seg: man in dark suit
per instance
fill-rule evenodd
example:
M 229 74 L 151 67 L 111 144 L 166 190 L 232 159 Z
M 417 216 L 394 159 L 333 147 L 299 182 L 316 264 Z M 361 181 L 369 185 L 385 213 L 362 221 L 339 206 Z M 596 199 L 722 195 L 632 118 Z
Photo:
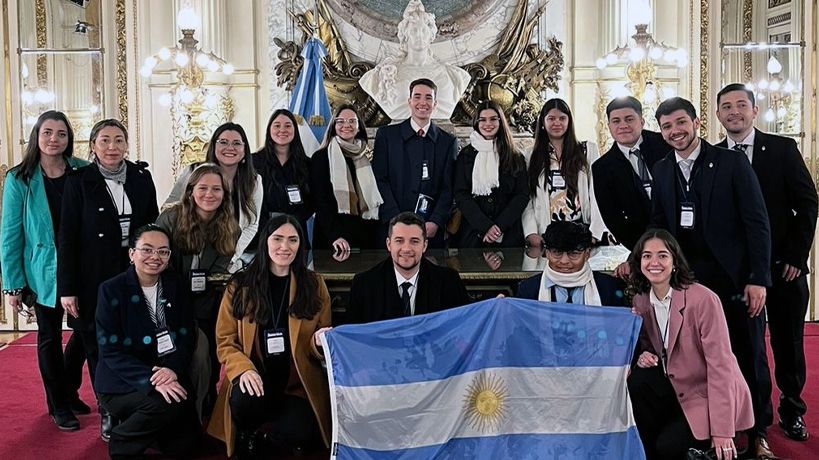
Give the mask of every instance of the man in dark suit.
M 807 407 L 801 396 L 806 377 L 803 337 L 804 321 L 808 306 L 809 292 L 807 279 L 808 267 L 807 262 L 815 231 L 817 216 L 817 192 L 795 140 L 762 132 L 754 128 L 753 124 L 758 111 L 753 93 L 742 84 L 734 83 L 726 86 L 717 95 L 717 116 L 727 133 L 727 138 L 716 146 L 737 150 L 747 156 L 759 181 L 770 221 L 772 246 L 771 271 L 773 282 L 767 293 L 767 314 L 771 346 L 775 363 L 775 378 L 780 391 L 779 424 L 790 438 L 801 441 L 808 439 L 808 431 L 803 418 Z
M 740 152 L 714 147 L 696 136 L 700 123 L 693 105 L 685 99 L 674 97 L 662 102 L 655 112 L 663 137 L 675 150 L 654 165 L 653 176 L 651 225 L 669 230 L 678 241 L 698 280 L 717 294 L 722 302 L 731 340 L 732 349 L 752 394 L 756 426 L 749 433 L 752 439 L 751 447 L 757 456 L 771 455 L 766 438 L 767 427 L 772 423 L 771 386 L 764 341 L 764 310 L 766 298 L 766 286 L 771 286 L 770 265 L 770 227 L 759 183 L 746 158 Z
M 364 323 L 434 312 L 467 304 L 471 302 L 466 290 L 457 272 L 447 267 L 437 266 L 423 257 L 427 244 L 424 221 L 414 213 L 406 212 L 397 215 L 390 221 L 389 234 L 386 243 L 391 256 L 370 269 L 355 276 L 352 282 L 349 307 L 350 323 Z
M 645 231 L 649 222 L 651 206 L 651 170 L 656 162 L 671 151 L 671 147 L 665 142 L 659 133 L 643 129 L 645 124 L 642 114 L 642 105 L 637 99 L 631 96 L 613 99 L 606 108 L 609 130 L 615 142 L 606 154 L 592 164 L 595 197 L 602 217 L 606 226 L 617 240 L 627 248 L 632 249 L 639 238 Z
M 382 224 L 382 237 L 387 234 L 387 223 L 400 212 L 412 211 L 424 218 L 427 236 L 430 240 L 430 248 L 443 247 L 444 229 L 448 220 L 452 203 L 453 162 L 457 153 L 457 143 L 454 136 L 440 129 L 431 119 L 436 106 L 436 86 L 430 79 L 419 79 L 411 82 L 408 103 L 411 110 L 411 118 L 401 123 L 380 128 L 376 135 L 372 165 L 379 191 L 384 201 L 379 210 L 379 217 Z
M 601 272 L 593 272 L 588 263 L 592 244 L 592 234 L 585 225 L 566 221 L 555 221 L 550 224 L 543 236 L 547 264 L 542 274 L 535 275 L 521 282 L 516 297 L 555 302 L 602 306 L 621 306 L 626 305 L 620 280 Z

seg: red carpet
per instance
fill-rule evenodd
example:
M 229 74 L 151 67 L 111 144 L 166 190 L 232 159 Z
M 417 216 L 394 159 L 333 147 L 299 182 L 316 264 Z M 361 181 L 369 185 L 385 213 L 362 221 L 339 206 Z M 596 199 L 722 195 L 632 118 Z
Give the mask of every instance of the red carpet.
M 0 458 L 21 460 L 54 458 L 95 460 L 108 458 L 106 444 L 99 439 L 99 416 L 95 413 L 79 417 L 82 427 L 76 432 L 64 433 L 59 431 L 48 416 L 36 358 L 35 333 L 31 333 L 0 351 L 0 360 L 3 370 L 0 376 Z M 805 349 L 808 361 L 808 376 L 803 396 L 809 408 L 805 421 L 812 432 L 810 440 L 803 443 L 792 441 L 785 437 L 778 426 L 769 427 L 769 440 L 774 452 L 783 459 L 806 460 L 819 458 L 819 382 L 819 322 L 806 325 Z M 205 449 L 209 453 L 203 458 L 214 459 L 225 459 L 221 444 L 208 438 Z M 95 409 L 95 401 L 86 373 L 80 397 Z M 773 402 L 777 405 L 779 394 L 774 386 Z

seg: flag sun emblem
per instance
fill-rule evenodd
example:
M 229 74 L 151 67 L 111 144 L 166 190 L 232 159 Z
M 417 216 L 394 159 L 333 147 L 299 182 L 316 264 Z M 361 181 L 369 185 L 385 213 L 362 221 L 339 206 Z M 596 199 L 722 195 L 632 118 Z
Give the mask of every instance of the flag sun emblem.
M 473 428 L 484 433 L 497 430 L 501 422 L 506 416 L 506 408 L 507 388 L 505 383 L 500 376 L 482 373 L 477 375 L 467 388 L 464 400 L 464 410 L 467 421 Z

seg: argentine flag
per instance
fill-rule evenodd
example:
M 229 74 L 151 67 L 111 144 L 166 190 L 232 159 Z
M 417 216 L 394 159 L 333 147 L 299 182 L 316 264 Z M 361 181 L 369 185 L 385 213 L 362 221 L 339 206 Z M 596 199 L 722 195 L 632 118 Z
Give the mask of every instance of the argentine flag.
M 592 308 L 508 298 L 494 299 L 438 313 L 360 325 L 341 326 L 325 334 L 323 340 L 330 384 L 333 422 L 332 459 L 645 459 L 634 421 L 625 381 L 642 319 L 623 308 Z

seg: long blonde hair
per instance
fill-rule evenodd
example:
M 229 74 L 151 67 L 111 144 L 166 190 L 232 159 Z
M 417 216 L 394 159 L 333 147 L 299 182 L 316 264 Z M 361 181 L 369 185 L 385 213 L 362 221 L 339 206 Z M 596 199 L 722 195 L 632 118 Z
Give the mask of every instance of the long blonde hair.
M 174 244 L 176 248 L 186 254 L 195 254 L 201 252 L 209 243 L 220 255 L 229 256 L 234 253 L 240 229 L 233 215 L 233 205 L 230 198 L 229 187 L 218 165 L 211 163 L 204 163 L 195 168 L 187 182 L 182 200 L 173 206 L 177 211 L 176 227 L 173 232 L 174 236 Z M 199 215 L 196 211 L 197 206 L 192 195 L 194 187 L 207 174 L 213 174 L 219 177 L 224 193 L 222 201 L 213 218 L 206 222 Z

